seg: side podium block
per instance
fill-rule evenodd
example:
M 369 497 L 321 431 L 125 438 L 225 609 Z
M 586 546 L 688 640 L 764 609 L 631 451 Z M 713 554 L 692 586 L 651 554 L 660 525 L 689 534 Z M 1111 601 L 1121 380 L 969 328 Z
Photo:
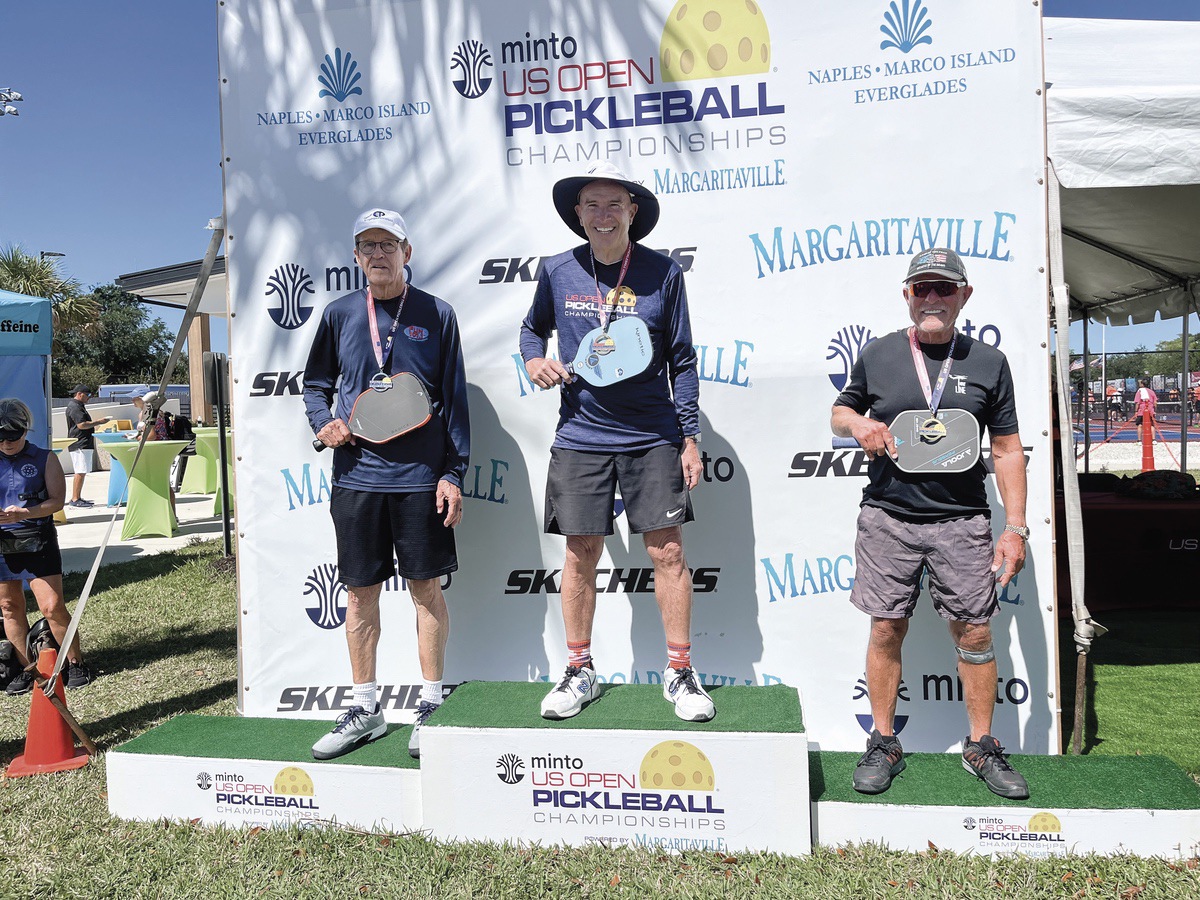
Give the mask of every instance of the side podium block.
M 116 817 L 138 820 L 197 820 L 203 823 L 262 827 L 325 824 L 392 832 L 414 831 L 421 828 L 421 783 L 418 763 L 407 755 L 409 726 L 390 726 L 387 736 L 333 762 L 314 761 L 310 746 L 331 727 L 331 722 L 188 715 L 177 717 L 109 752 L 106 757 L 109 810 Z
M 767 851 L 801 855 L 812 852 L 807 746 L 798 691 L 789 687 L 725 687 L 711 690 L 718 714 L 710 723 L 688 723 L 677 719 L 660 686 L 605 685 L 599 698 L 572 719 L 556 722 L 541 719 L 538 706 L 549 687 L 543 683 L 468 682 L 456 690 L 421 731 L 424 826 L 436 838 L 568 844 L 640 845 L 664 850 Z
M 811 753 L 814 839 L 818 846 L 834 847 L 850 843 L 875 842 L 893 850 L 926 851 L 930 843 L 941 849 L 998 856 L 1016 854 L 1038 857 L 1091 853 L 1188 858 L 1200 853 L 1200 788 L 1174 763 L 1160 756 L 1012 756 L 1012 762 L 1030 783 L 1030 800 L 1007 800 L 991 794 L 983 783 L 962 769 L 960 754 L 910 754 L 907 767 L 884 795 L 866 796 L 853 791 L 850 779 L 859 754 L 821 751 Z

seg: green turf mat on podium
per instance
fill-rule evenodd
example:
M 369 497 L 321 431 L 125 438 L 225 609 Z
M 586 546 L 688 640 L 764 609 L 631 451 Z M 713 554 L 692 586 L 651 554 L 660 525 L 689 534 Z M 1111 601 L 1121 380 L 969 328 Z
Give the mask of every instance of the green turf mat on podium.
M 716 717 L 708 723 L 684 722 L 675 716 L 673 706 L 664 699 L 662 685 L 605 684 L 601 686 L 601 695 L 575 717 L 559 721 L 542 719 L 539 704 L 553 685 L 543 682 L 476 682 L 466 683 L 457 688 L 430 720 L 430 724 L 471 728 L 513 728 L 676 731 L 685 732 L 738 732 L 801 733 L 804 727 L 797 690 L 784 685 L 760 686 L 725 686 L 708 688 L 716 708 Z
M 991 793 L 981 781 L 963 769 L 960 754 L 907 753 L 907 767 L 883 795 L 863 795 L 852 789 L 852 773 L 861 753 L 810 751 L 810 787 L 813 801 L 887 805 L 1093 809 L 1139 809 L 1200 810 L 1200 788 L 1178 765 L 1160 756 L 1010 756 L 1013 766 L 1025 776 L 1030 786 L 1030 800 L 1007 800 Z
M 317 765 L 311 754 L 312 745 L 333 727 L 333 718 L 326 721 L 190 715 L 181 715 L 116 748 L 121 753 L 224 759 L 267 760 Z M 390 724 L 386 736 L 332 762 L 351 765 L 418 769 L 420 764 L 409 756 L 407 748 L 410 726 Z

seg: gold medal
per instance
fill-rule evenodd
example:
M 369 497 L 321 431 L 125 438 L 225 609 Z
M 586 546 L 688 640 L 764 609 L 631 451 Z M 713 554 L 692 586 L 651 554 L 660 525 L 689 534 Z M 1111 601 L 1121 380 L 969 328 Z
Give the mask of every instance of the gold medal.
M 946 426 L 935 417 L 931 417 L 922 422 L 918 429 L 918 437 L 924 443 L 931 444 L 936 443 L 946 436 L 947 432 Z

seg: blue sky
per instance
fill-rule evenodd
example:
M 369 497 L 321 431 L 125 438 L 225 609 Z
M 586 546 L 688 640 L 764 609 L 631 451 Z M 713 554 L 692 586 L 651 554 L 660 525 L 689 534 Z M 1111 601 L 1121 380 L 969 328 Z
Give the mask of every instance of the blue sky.
M 0 245 L 18 243 L 28 252 L 64 252 L 63 270 L 88 285 L 110 282 L 122 274 L 201 258 L 208 244 L 207 221 L 221 212 L 220 143 L 217 79 L 216 4 L 207 0 L 126 0 L 119 4 L 75 0 L 4 3 L 0 88 L 12 88 L 24 94 L 19 117 L 0 116 Z M 1045 0 L 1046 15 L 1200 20 L 1200 1 L 1180 0 Z M 1178 334 L 1180 321 L 1106 331 L 1109 350 L 1153 344 Z M 1072 347 L 1081 346 L 1080 325 L 1072 327 Z M 1093 326 L 1092 345 L 1100 346 L 1099 326 Z M 179 317 L 166 313 L 167 324 L 176 325 Z M 213 337 L 218 349 L 224 349 L 222 338 Z

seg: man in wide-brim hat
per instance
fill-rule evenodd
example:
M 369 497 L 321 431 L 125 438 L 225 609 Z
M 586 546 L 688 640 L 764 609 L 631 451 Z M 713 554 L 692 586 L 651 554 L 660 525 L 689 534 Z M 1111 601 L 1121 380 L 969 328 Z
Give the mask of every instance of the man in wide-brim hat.
M 654 568 L 655 593 L 664 623 L 667 656 L 663 693 L 681 719 L 707 722 L 716 712 L 691 663 L 691 578 L 682 548 L 682 524 L 694 518 L 688 493 L 700 479 L 698 396 L 699 383 L 682 269 L 675 261 L 638 243 L 655 227 L 660 213 L 655 195 L 608 163 L 593 165 L 584 175 L 562 179 L 553 188 L 553 201 L 562 220 L 587 243 L 547 260 L 541 271 L 533 304 L 521 327 L 520 348 L 530 380 L 542 388 L 561 386 L 560 416 L 548 471 L 544 531 L 567 536 L 561 593 L 568 658 L 564 675 L 540 706 L 543 718 L 571 718 L 598 695 L 598 676 L 590 652 L 596 600 L 596 569 L 606 535 L 613 534 L 614 498 L 618 483 L 631 532 L 641 533 Z M 579 378 L 563 363 L 576 358 L 582 344 L 585 359 L 616 358 L 627 330 L 615 328 L 626 317 L 640 320 L 652 348 L 636 365 L 615 367 L 602 378 Z M 559 360 L 546 356 L 547 340 L 557 330 Z

